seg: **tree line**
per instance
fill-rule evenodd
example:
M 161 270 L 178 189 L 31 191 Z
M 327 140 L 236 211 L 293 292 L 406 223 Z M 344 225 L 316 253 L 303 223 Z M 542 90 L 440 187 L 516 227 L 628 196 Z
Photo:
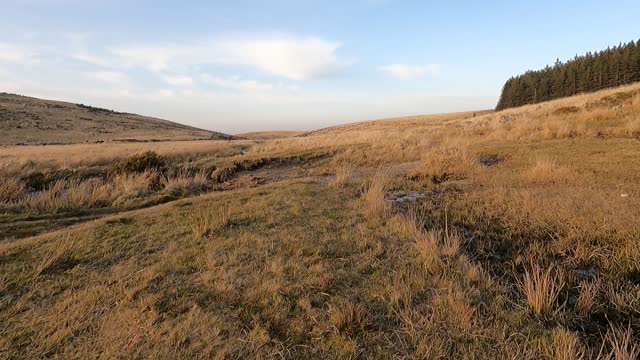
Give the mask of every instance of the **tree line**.
M 590 92 L 640 81 L 640 40 L 623 44 L 598 52 L 577 56 L 573 59 L 563 62 L 558 59 L 553 66 L 547 66 L 543 69 L 534 71 L 528 71 L 523 74 L 510 78 L 504 85 L 496 110 L 537 103 L 585 92 Z

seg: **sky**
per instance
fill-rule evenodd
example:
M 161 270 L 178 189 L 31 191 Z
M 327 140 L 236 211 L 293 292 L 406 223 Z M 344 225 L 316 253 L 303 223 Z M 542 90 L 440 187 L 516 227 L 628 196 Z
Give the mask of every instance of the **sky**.
M 272 130 L 309 130 L 337 124 L 377 118 L 494 108 L 503 84 L 509 77 L 584 53 L 640 38 L 640 1 L 546 1 L 520 1 L 282 0 L 176 1 L 152 0 L 0 0 L 0 91 L 85 104 L 153 116 L 226 133 Z

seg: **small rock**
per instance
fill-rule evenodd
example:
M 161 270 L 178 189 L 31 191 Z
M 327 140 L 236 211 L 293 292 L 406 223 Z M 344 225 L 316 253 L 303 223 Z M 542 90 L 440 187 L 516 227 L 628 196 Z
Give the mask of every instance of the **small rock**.
M 597 267 L 589 265 L 590 266 L 585 266 L 574 269 L 574 272 L 579 276 L 585 278 L 592 277 L 596 276 L 599 272 L 599 270 Z
M 507 125 L 513 122 L 513 117 L 506 115 L 502 115 L 499 121 L 502 124 Z
M 501 159 L 499 155 L 495 154 L 483 154 L 479 156 L 479 161 L 482 165 L 487 166 L 491 166 L 495 165 L 501 161 Z
M 626 198 L 630 195 L 627 193 L 622 193 L 621 196 L 622 198 Z
M 396 192 L 385 194 L 385 201 L 395 204 L 401 204 L 413 202 L 426 197 L 426 195 L 422 193 L 415 191 L 406 192 L 404 191 L 396 191 Z

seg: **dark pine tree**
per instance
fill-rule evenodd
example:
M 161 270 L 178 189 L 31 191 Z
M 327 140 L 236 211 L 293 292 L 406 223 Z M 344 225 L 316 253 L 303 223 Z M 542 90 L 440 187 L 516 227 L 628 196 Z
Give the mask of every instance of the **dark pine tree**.
M 569 96 L 585 92 L 591 92 L 606 88 L 618 86 L 640 81 L 640 40 L 612 47 L 602 51 L 593 53 L 589 52 L 582 56 L 577 56 L 567 62 L 561 62 L 558 58 L 553 66 L 547 66 L 543 69 L 534 71 L 528 71 L 523 74 L 511 78 L 504 84 L 500 98 L 496 108 L 498 110 L 546 101 Z

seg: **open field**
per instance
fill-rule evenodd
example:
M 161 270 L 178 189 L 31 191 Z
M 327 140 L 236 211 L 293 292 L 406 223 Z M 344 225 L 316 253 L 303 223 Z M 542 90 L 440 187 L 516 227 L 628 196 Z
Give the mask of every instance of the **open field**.
M 195 157 L 208 155 L 215 156 L 226 156 L 238 154 L 240 149 L 248 147 L 253 142 L 247 141 L 236 141 L 220 140 L 200 141 L 173 141 L 150 143 L 121 143 L 50 145 L 45 148 L 41 146 L 6 146 L 0 147 L 0 159 L 4 169 L 10 168 L 24 171 L 24 167 L 32 167 L 40 169 L 55 168 L 71 169 L 86 166 L 110 164 L 114 161 L 123 159 L 137 153 L 152 151 L 164 156 L 172 157 L 187 156 Z
M 253 132 L 237 134 L 237 138 L 256 140 L 269 140 L 273 139 L 300 136 L 306 132 L 300 131 L 263 131 L 261 132 Z
M 177 140 L 204 140 L 230 138 L 228 135 L 196 128 L 165 120 L 93 107 L 81 104 L 75 104 L 58 101 L 45 100 L 12 94 L 0 93 L 0 145 L 17 145 L 60 144 L 118 142 L 141 142 Z
M 635 85 L 498 112 L 484 111 L 370 121 L 314 131 L 299 136 L 248 140 L 20 147 L 0 148 L 0 232 L 0 355 L 7 358 L 211 358 L 381 358 L 634 359 L 640 357 L 640 139 L 640 85 Z

